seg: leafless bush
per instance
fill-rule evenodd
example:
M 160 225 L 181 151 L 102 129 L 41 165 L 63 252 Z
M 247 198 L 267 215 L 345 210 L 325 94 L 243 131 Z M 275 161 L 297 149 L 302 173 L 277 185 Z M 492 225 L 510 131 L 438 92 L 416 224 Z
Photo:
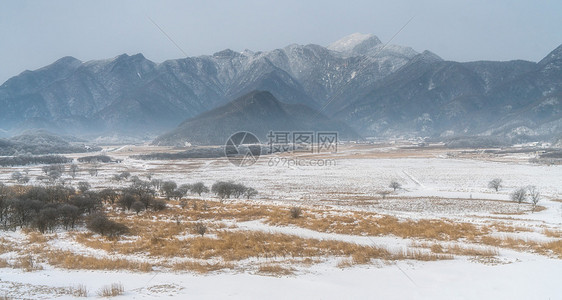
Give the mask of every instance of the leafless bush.
M 141 202 L 137 200 L 131 205 L 131 209 L 133 209 L 135 211 L 137 215 L 142 211 L 145 209 L 145 205 Z
M 115 222 L 106 218 L 103 214 L 93 215 L 88 221 L 87 224 L 87 228 L 92 231 L 99 234 L 106 236 L 113 237 L 122 235 L 128 233 L 129 230 L 127 226 L 123 224 Z
M 88 297 L 88 294 L 87 287 L 84 285 L 81 284 L 77 286 L 71 288 L 71 292 L 74 297 Z
M 382 199 L 386 199 L 386 196 L 390 194 L 392 192 L 385 190 L 381 190 L 383 191 L 378 191 L 377 194 L 381 195 Z
M 88 182 L 82 181 L 78 183 L 78 189 L 83 193 L 90 189 L 91 187 L 91 186 Z
M 151 201 L 150 205 L 154 211 L 161 211 L 167 208 L 167 206 L 166 202 L 162 200 L 155 199 Z
M 120 283 L 114 283 L 110 285 L 112 286 L 105 286 L 103 287 L 97 292 L 98 296 L 103 297 L 113 297 L 121 295 L 124 293 L 124 288 L 122 284 Z
M 195 224 L 194 228 L 196 233 L 202 236 L 206 233 L 207 229 L 207 227 L 204 223 L 200 222 L 199 222 Z
M 302 209 L 299 207 L 292 207 L 290 210 L 290 217 L 294 219 L 301 217 L 302 213 Z

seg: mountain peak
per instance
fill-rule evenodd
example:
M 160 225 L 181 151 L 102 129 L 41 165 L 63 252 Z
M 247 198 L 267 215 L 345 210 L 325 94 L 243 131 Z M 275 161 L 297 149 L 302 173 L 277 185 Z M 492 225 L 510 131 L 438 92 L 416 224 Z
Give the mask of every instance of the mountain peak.
M 230 49 L 226 49 L 221 51 L 220 51 L 213 54 L 213 57 L 222 58 L 233 58 L 241 55 L 241 54 Z
M 342 122 L 332 120 L 326 117 L 318 118 L 319 112 L 303 104 L 288 104 L 280 101 L 268 91 L 255 90 L 219 107 L 211 110 L 183 122 L 175 129 L 157 138 L 153 143 L 157 145 L 183 145 L 187 142 L 194 145 L 222 145 L 234 132 L 247 131 L 252 133 L 262 141 L 268 141 L 267 136 L 271 131 L 292 132 L 306 132 L 325 131 L 338 132 L 339 136 L 354 139 L 360 138 L 357 133 Z
M 355 33 L 342 38 L 326 47 L 333 51 L 339 52 L 350 53 L 356 53 L 360 54 L 371 48 L 375 47 L 383 43 L 375 35 L 369 34 Z
M 80 64 L 81 62 L 81 61 L 71 56 L 66 56 L 57 60 L 52 64 L 55 65 L 67 65 Z
M 267 111 L 269 110 L 278 111 L 282 104 L 279 100 L 268 91 L 255 90 L 236 99 L 229 104 L 238 110 L 248 110 L 246 109 L 257 110 L 255 109 Z
M 547 55 L 547 56 L 540 61 L 539 64 L 545 65 L 556 60 L 562 60 L 562 44 L 561 44 Z
M 412 62 L 424 61 L 425 62 L 431 63 L 441 61 L 443 61 L 443 59 L 431 51 L 426 50 L 421 53 L 413 57 Z

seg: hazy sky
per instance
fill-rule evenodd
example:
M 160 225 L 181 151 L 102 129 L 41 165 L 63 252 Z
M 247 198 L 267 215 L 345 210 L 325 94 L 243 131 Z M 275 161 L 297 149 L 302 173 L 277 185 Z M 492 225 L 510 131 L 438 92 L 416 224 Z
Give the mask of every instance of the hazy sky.
M 157 62 L 184 56 L 148 18 L 152 19 L 190 56 L 210 54 L 226 48 L 241 51 L 247 48 L 253 50 L 269 50 L 282 47 L 292 43 L 326 45 L 346 35 L 356 32 L 376 34 L 385 44 L 413 15 L 413 20 L 391 43 L 412 46 L 416 51 L 431 50 L 445 59 L 463 61 L 524 59 L 536 62 L 562 43 L 562 1 L 457 0 L 331 1 L 279 0 L 275 1 L 244 0 L 240 1 L 169 1 L 165 0 L 155 1 L 99 1 L 42 1 L 0 0 L 0 83 L 27 69 L 33 70 L 48 64 L 63 56 L 73 56 L 83 61 L 113 57 L 123 53 L 143 53 L 147 58 Z

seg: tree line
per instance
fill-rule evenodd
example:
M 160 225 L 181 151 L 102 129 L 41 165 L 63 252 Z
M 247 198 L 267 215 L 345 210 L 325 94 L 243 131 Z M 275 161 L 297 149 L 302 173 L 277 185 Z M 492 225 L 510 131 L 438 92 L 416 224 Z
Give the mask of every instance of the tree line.
M 6 167 L 9 166 L 20 166 L 40 164 L 63 164 L 72 162 L 72 159 L 68 158 L 64 156 L 56 155 L 46 155 L 40 156 L 25 155 L 21 156 L 5 157 L 0 157 L 0 166 Z

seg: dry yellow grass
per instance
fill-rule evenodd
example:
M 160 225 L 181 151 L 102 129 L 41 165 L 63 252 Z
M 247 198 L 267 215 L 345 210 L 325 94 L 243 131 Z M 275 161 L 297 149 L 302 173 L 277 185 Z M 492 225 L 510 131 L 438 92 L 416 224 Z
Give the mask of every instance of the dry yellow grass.
M 461 238 L 472 239 L 486 235 L 491 231 L 506 232 L 527 231 L 531 229 L 495 222 L 490 225 L 479 225 L 457 222 L 444 219 L 401 220 L 395 217 L 367 212 L 349 212 L 337 210 L 323 210 L 315 208 L 304 208 L 302 217 L 296 218 L 290 218 L 290 207 L 256 204 L 240 202 L 221 202 L 189 199 L 190 205 L 183 209 L 179 208 L 179 202 L 170 200 L 171 208 L 162 212 L 149 212 L 137 217 L 114 214 L 114 218 L 130 227 L 134 235 L 145 235 L 150 234 L 156 238 L 168 238 L 185 231 L 193 222 L 204 221 L 209 227 L 209 232 L 225 227 L 217 225 L 222 220 L 246 221 L 264 219 L 268 224 L 284 226 L 291 225 L 322 232 L 358 235 L 382 236 L 387 235 L 393 235 L 404 238 L 417 238 L 435 240 L 456 240 Z M 155 222 L 159 223 L 158 227 L 150 226 Z M 152 230 L 147 230 L 148 225 Z
M 130 235 L 119 238 L 107 238 L 87 232 L 68 234 L 76 241 L 88 247 L 116 254 L 147 256 L 159 260 L 154 266 L 169 268 L 179 271 L 189 271 L 205 273 L 227 269 L 248 269 L 236 263 L 244 260 L 257 258 L 275 262 L 258 266 L 258 274 L 287 275 L 295 270 L 281 266 L 280 260 L 291 266 L 307 260 L 317 264 L 327 257 L 341 257 L 339 267 L 371 263 L 377 260 L 387 261 L 408 259 L 426 261 L 452 259 L 456 256 L 492 257 L 498 255 L 494 248 L 459 246 L 444 246 L 434 242 L 465 239 L 472 242 L 491 246 L 534 251 L 538 253 L 562 255 L 560 242 L 545 244 L 531 243 L 514 239 L 499 239 L 488 236 L 490 232 L 507 232 L 528 231 L 528 229 L 513 226 L 500 222 L 480 226 L 475 224 L 455 222 L 446 219 L 430 220 L 401 220 L 395 217 L 366 212 L 353 212 L 338 210 L 324 211 L 318 208 L 305 208 L 301 217 L 292 219 L 289 212 L 291 207 L 255 204 L 235 201 L 224 203 L 189 199 L 191 204 L 182 209 L 176 201 L 170 201 L 170 209 L 159 212 L 148 211 L 139 216 L 114 210 L 107 213 L 111 218 L 130 227 Z M 420 247 L 426 249 L 409 249 L 399 253 L 392 253 L 383 248 L 364 246 L 342 241 L 309 239 L 291 235 L 251 231 L 234 230 L 225 224 L 224 220 L 235 221 L 262 220 L 268 224 L 285 226 L 290 225 L 322 232 L 359 235 L 380 236 L 391 235 L 425 241 Z M 47 242 L 54 235 L 44 235 L 30 230 L 27 234 L 31 252 L 54 266 L 71 269 L 92 269 L 148 271 L 152 270 L 152 264 L 123 259 L 98 258 L 59 250 L 52 251 Z M 203 221 L 212 235 L 194 236 L 193 224 Z M 0 251 L 11 251 L 16 247 L 8 242 L 0 246 Z M 168 259 L 177 257 L 188 258 L 183 262 L 169 264 Z M 547 236 L 555 233 L 544 231 Z
M 46 242 L 48 240 L 45 235 L 35 231 L 29 231 L 28 229 L 27 234 L 27 242 L 30 244 L 42 244 Z
M 296 269 L 284 267 L 278 264 L 263 264 L 258 267 L 258 273 L 260 274 L 272 276 L 286 276 L 293 275 Z
M 3 259 L 0 259 L 0 268 L 6 268 L 10 267 L 10 265 L 7 260 Z
M 135 271 L 148 272 L 152 270 L 152 266 L 148 263 L 129 261 L 130 260 L 120 259 L 98 258 L 76 254 L 69 251 L 54 250 L 56 251 L 48 251 L 47 253 L 43 253 L 43 257 L 47 260 L 50 265 L 63 268 L 70 269 L 104 270 L 130 270 Z
M 541 245 L 547 250 L 552 251 L 552 253 L 556 255 L 558 258 L 562 258 L 562 240 L 556 240 L 558 241 L 554 241 L 543 244 Z
M 18 250 L 18 249 L 14 243 L 4 238 L 0 238 L 0 254 L 16 251 Z
M 446 253 L 455 255 L 470 256 L 491 257 L 496 256 L 500 253 L 495 249 L 489 248 L 478 248 L 466 246 L 454 245 L 446 248 L 446 250 L 442 253 Z
M 500 247 L 509 248 L 521 251 L 533 251 L 539 254 L 548 255 L 553 255 L 559 258 L 562 258 L 562 240 L 558 240 L 544 243 L 540 243 L 533 241 L 520 239 L 510 238 L 498 238 L 486 236 L 481 239 L 482 243 L 493 246 Z
M 556 230 L 545 229 L 543 232 L 545 235 L 545 236 L 549 237 L 558 238 L 562 238 L 562 231 Z
M 229 263 L 225 263 L 221 262 L 215 263 L 204 263 L 189 261 L 184 262 L 176 263 L 172 265 L 172 269 L 176 271 L 191 271 L 196 272 L 201 274 L 205 274 L 210 272 L 222 270 L 227 269 L 234 269 L 236 265 Z
M 292 219 L 286 217 L 276 218 L 270 216 L 269 219 L 270 224 L 279 225 L 293 225 L 318 231 L 357 235 L 365 235 L 376 236 L 393 235 L 404 238 L 419 238 L 441 240 L 455 240 L 461 238 L 469 238 L 486 234 L 489 230 L 486 228 L 480 228 L 472 224 L 454 222 L 446 220 L 406 220 L 402 221 L 397 218 L 390 216 L 381 216 L 373 214 L 359 213 L 355 213 L 355 217 L 331 215 L 325 215 L 305 214 L 302 218 Z
M 290 235 L 248 231 L 217 231 L 215 237 L 194 237 L 183 239 L 178 239 L 173 237 L 157 238 L 147 236 L 131 241 L 121 241 L 109 240 L 91 235 L 77 235 L 77 241 L 93 248 L 108 250 L 124 254 L 147 253 L 151 256 L 167 258 L 180 257 L 198 259 L 221 259 L 226 262 L 239 261 L 250 258 L 308 258 L 332 256 L 350 257 L 354 264 L 367 264 L 373 259 L 393 260 L 406 259 L 428 260 L 449 259 L 450 256 L 431 253 L 424 253 L 416 251 L 394 254 L 382 248 L 358 245 L 353 243 L 338 241 L 308 239 Z M 230 266 L 185 262 L 171 267 L 178 270 L 192 270 L 200 272 L 206 272 L 230 267 Z
M 433 253 L 440 254 L 444 254 L 466 256 L 493 257 L 499 255 L 498 250 L 493 248 L 475 247 L 467 245 L 460 245 L 456 244 L 447 246 L 437 243 L 428 243 L 412 243 L 412 247 L 429 249 Z
M 491 228 L 499 232 L 529 232 L 533 231 L 532 229 L 520 226 L 514 226 L 498 222 L 494 222 L 488 226 Z
M 39 265 L 34 257 L 30 255 L 24 255 L 26 256 L 22 256 L 17 259 L 15 264 L 14 265 L 15 268 L 20 268 L 26 272 L 30 272 L 38 270 L 42 270 L 44 268 L 40 265 Z
M 120 283 L 114 283 L 109 286 L 105 286 L 103 287 L 97 292 L 98 296 L 103 297 L 115 297 L 123 294 L 124 292 L 124 288 L 122 284 Z
M 72 296 L 77 297 L 88 297 L 88 291 L 86 286 L 81 284 L 70 288 Z

